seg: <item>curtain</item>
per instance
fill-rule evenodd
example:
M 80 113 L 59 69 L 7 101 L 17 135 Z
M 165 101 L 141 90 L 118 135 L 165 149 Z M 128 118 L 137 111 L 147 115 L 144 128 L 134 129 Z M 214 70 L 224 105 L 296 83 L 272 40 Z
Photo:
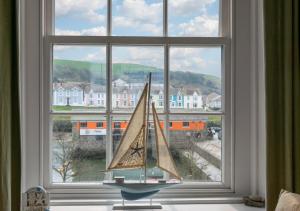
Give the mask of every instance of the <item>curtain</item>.
M 274 211 L 280 191 L 282 188 L 293 192 L 300 193 L 300 80 L 299 57 L 299 0 L 264 0 L 265 43 L 266 81 L 266 100 L 267 142 L 267 210 Z
M 20 130 L 18 81 L 18 50 L 17 27 L 17 2 L 14 0 L 0 0 L 0 211 L 20 211 L 20 183 L 21 179 L 20 150 Z

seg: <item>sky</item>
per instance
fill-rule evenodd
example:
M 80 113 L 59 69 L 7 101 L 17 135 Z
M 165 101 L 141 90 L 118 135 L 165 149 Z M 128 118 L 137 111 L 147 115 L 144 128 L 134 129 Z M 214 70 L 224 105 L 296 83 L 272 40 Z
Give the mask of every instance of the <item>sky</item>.
M 162 36 L 163 30 L 163 0 L 112 0 L 112 35 L 123 36 Z M 219 18 L 219 0 L 168 0 L 168 28 L 169 36 L 218 36 Z M 107 0 L 55 0 L 55 35 L 92 35 L 97 36 L 106 35 L 107 7 Z M 170 69 L 174 71 L 186 71 L 202 73 L 220 77 L 221 73 L 221 47 L 209 48 L 178 48 L 172 47 L 170 50 Z M 163 68 L 163 47 L 132 47 L 117 47 L 113 48 L 113 62 L 135 63 Z M 105 62 L 105 47 L 101 46 L 97 47 L 85 46 L 80 47 L 76 46 L 54 46 L 54 58 L 61 59 L 69 59 L 87 61 L 92 61 L 101 63 Z

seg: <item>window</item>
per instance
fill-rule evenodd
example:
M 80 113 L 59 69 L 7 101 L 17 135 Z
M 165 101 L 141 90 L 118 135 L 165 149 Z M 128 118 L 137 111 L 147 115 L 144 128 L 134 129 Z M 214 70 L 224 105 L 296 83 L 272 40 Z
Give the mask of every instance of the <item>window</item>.
M 97 128 L 103 128 L 103 122 L 97 122 L 96 125 Z
M 114 128 L 116 129 L 120 129 L 121 127 L 121 123 L 119 122 L 114 122 Z
M 43 73 L 47 75 L 43 84 L 44 89 L 49 92 L 48 103 L 49 116 L 45 116 L 43 130 L 50 131 L 49 137 L 45 138 L 50 152 L 49 166 L 54 166 L 49 170 L 45 164 L 44 170 L 49 186 L 64 183 L 81 183 L 100 182 L 106 176 L 104 172 L 126 128 L 131 115 L 140 95 L 148 73 L 152 72 L 151 98 L 157 106 L 159 117 L 171 148 L 173 157 L 183 178 L 184 183 L 189 187 L 214 184 L 225 189 L 230 186 L 230 171 L 225 171 L 225 167 L 231 167 L 230 159 L 223 159 L 226 153 L 230 155 L 230 129 L 231 105 L 225 106 L 225 102 L 231 102 L 231 82 L 230 78 L 231 70 L 231 38 L 228 33 L 230 24 L 226 18 L 229 14 L 229 4 L 227 0 L 222 1 L 216 0 L 197 3 L 193 1 L 176 1 L 155 0 L 127 1 L 111 0 L 107 1 L 95 0 L 87 5 L 73 1 L 51 0 L 52 4 L 45 4 L 48 16 L 45 20 L 46 32 L 43 38 L 45 42 L 44 48 L 46 53 L 43 58 L 45 66 Z M 55 169 L 59 165 L 55 159 L 56 150 L 61 147 L 54 137 L 63 132 L 60 140 L 65 144 L 72 140 L 77 148 L 87 150 L 82 154 L 78 154 L 72 158 L 75 164 L 70 171 L 75 173 L 76 179 L 71 173 L 67 180 L 58 179 Z M 81 91 L 76 97 L 78 104 L 70 104 L 63 96 L 63 101 L 69 105 L 55 105 L 53 100 L 54 90 L 59 85 L 68 89 L 77 88 Z M 94 159 L 86 155 L 95 149 L 93 143 L 101 136 L 101 143 L 97 143 L 97 152 L 94 158 L 101 163 L 94 175 L 91 170 L 88 176 L 85 171 L 75 172 L 80 167 Z M 219 127 L 227 136 L 209 136 L 208 127 Z M 196 92 L 202 98 L 207 100 L 193 102 L 185 102 Z M 68 125 L 68 131 L 64 132 L 63 125 L 56 123 L 62 120 Z M 211 172 L 205 171 L 207 167 L 219 173 L 213 176 Z M 209 106 L 219 97 L 218 106 Z M 218 158 L 212 163 L 209 156 Z M 214 144 L 214 150 L 210 150 L 209 144 Z M 205 156 L 198 153 L 202 150 L 206 151 Z M 54 126 L 63 128 L 54 130 Z M 163 177 L 169 176 L 158 172 Z M 97 97 L 103 96 L 100 101 Z
M 189 122 L 183 122 L 182 125 L 183 123 L 183 127 L 189 127 Z
M 80 122 L 80 127 L 82 128 L 86 128 L 87 126 L 87 122 Z M 70 131 L 69 130 L 69 132 L 70 132 Z

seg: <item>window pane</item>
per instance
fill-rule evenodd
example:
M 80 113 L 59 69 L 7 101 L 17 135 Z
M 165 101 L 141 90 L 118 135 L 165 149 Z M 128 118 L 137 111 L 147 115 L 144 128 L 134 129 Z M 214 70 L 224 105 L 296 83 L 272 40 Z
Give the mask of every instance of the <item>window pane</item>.
M 53 84 L 52 97 L 52 111 L 64 111 L 66 112 L 71 111 L 89 111 L 91 110 L 104 111 L 106 106 L 106 56 L 105 54 L 106 48 L 102 46 L 79 46 L 59 45 L 55 45 L 53 49 L 53 67 L 52 80 Z
M 179 172 L 184 179 L 184 181 L 201 181 L 220 182 L 222 173 L 221 171 L 222 135 L 222 120 L 221 116 L 196 116 L 170 116 L 170 121 L 173 127 L 169 127 L 169 140 L 171 152 Z
M 161 0 L 112 0 L 112 35 L 123 36 L 162 36 L 163 32 L 163 1 Z
M 221 47 L 192 48 L 176 47 L 170 47 L 170 70 L 169 105 L 172 112 L 200 112 L 221 111 L 222 107 L 222 92 L 221 88 L 222 56 L 221 58 L 222 51 Z
M 114 111 L 118 111 L 129 112 L 133 110 L 137 104 L 145 83 L 148 79 L 147 78 L 149 73 L 152 72 L 152 80 L 151 91 L 152 99 L 155 104 L 158 111 L 162 110 L 164 106 L 164 96 L 163 92 L 164 88 L 164 77 L 163 66 L 164 64 L 163 47 L 115 47 L 112 48 L 112 60 L 113 64 L 112 71 L 112 107 Z
M 214 37 L 219 36 L 219 0 L 172 0 L 168 2 L 168 13 L 169 17 L 168 20 L 169 36 L 191 36 Z
M 91 182 L 99 182 L 103 180 L 105 175 L 106 165 L 106 120 L 104 116 L 54 116 L 52 119 L 52 133 L 51 142 L 52 164 L 52 182 L 56 183 Z M 100 122 L 103 124 L 103 128 L 98 128 L 96 124 Z
M 94 35 L 92 36 L 106 35 L 106 24 L 107 4 L 107 0 L 95 0 L 83 1 L 67 0 L 69 1 L 63 0 L 55 0 L 55 35 Z
M 152 180 L 162 179 L 165 175 L 162 170 L 157 167 L 156 165 L 157 153 L 156 155 L 155 135 L 154 128 L 152 120 L 152 116 L 150 115 L 149 133 L 147 145 L 147 179 L 154 179 Z M 118 146 L 124 133 L 126 128 L 127 128 L 129 122 L 130 116 L 113 116 L 112 127 L 113 152 L 115 153 Z M 124 176 L 126 180 L 143 180 L 144 178 L 144 169 L 125 169 L 123 170 L 113 170 L 113 177 L 116 176 Z M 159 117 L 161 121 L 161 127 L 164 127 L 164 122 L 162 117 Z

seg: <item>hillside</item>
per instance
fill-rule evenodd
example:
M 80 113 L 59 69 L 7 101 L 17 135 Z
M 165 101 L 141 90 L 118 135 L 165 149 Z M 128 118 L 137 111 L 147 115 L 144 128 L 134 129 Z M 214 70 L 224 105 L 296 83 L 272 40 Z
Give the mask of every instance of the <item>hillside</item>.
M 105 78 L 106 74 L 106 68 L 105 64 L 102 64 L 90 62 L 77 61 L 65 60 L 54 60 L 53 77 L 53 82 L 66 82 L 70 81 L 74 82 L 88 82 L 97 84 L 102 85 L 106 84 Z M 171 71 L 170 76 L 173 86 L 180 87 L 182 86 L 192 88 L 200 88 L 203 94 L 208 94 L 212 92 L 220 93 L 221 84 L 219 78 L 214 76 L 180 71 L 175 72 Z M 146 76 L 149 72 L 153 72 L 153 80 L 157 82 L 163 82 L 163 72 L 159 69 L 154 67 L 135 64 L 118 63 L 113 65 L 113 80 L 120 78 L 128 82 L 134 82 L 138 81 L 142 78 L 146 78 Z

